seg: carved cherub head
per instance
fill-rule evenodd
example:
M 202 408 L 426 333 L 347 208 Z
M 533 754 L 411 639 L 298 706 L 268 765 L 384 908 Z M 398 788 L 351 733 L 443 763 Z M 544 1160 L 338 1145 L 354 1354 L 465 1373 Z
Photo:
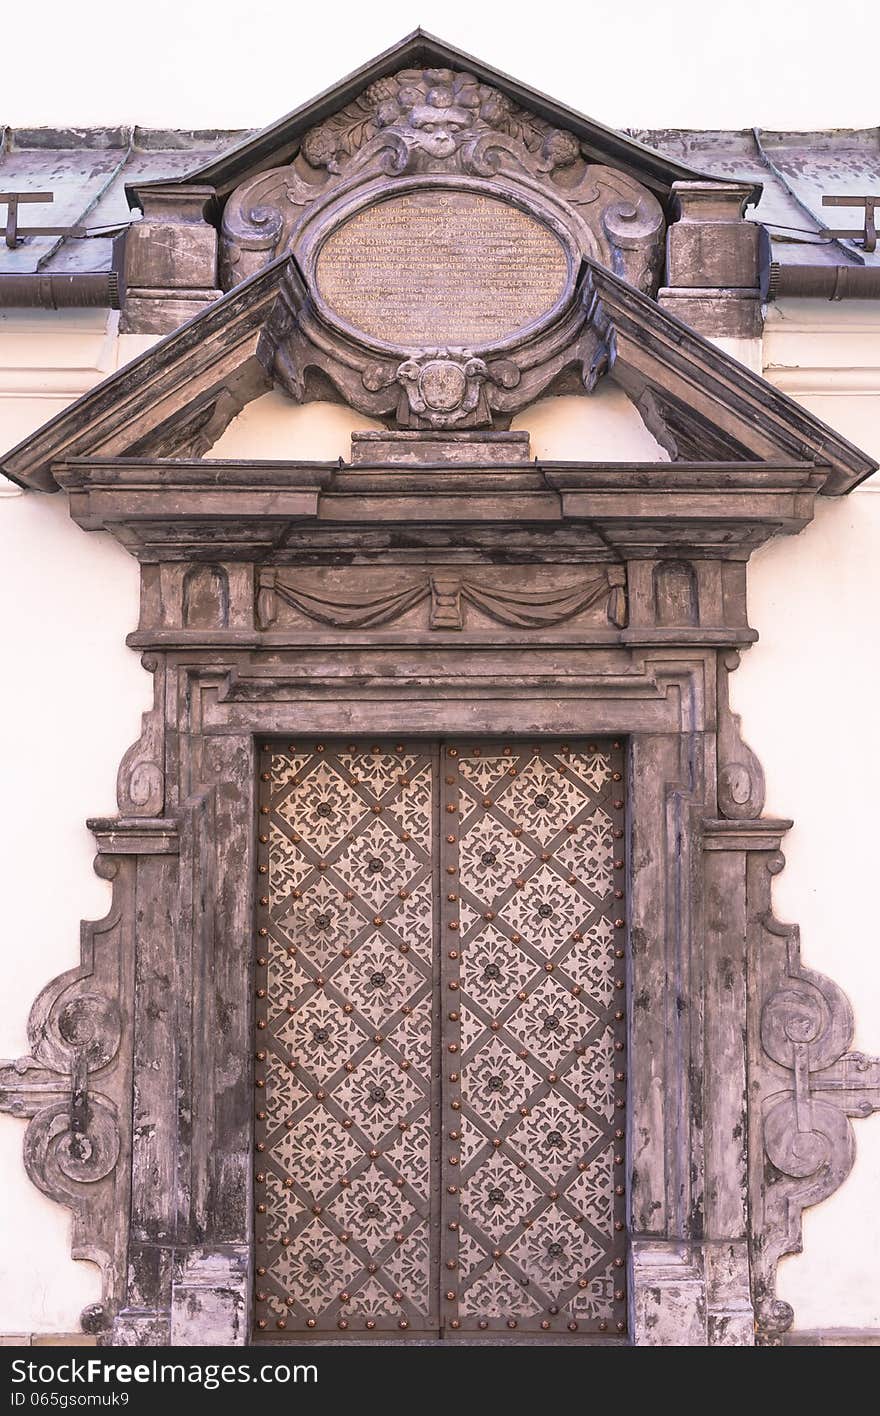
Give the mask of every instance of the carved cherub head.
M 466 133 L 472 126 L 473 116 L 467 109 L 457 104 L 452 89 L 446 86 L 437 86 L 429 90 L 423 103 L 414 104 L 408 115 L 408 125 L 415 135 L 418 145 L 431 156 L 438 158 L 448 158 L 458 149 Z
M 388 129 L 403 139 L 412 153 L 423 153 L 434 162 L 447 162 L 472 138 L 495 131 L 522 145 L 542 172 L 574 165 L 580 153 L 577 139 L 518 108 L 508 96 L 478 80 L 473 74 L 449 69 L 404 70 L 373 82 L 358 99 L 339 113 L 305 135 L 301 153 L 312 167 L 325 167 L 335 174 L 366 144 Z

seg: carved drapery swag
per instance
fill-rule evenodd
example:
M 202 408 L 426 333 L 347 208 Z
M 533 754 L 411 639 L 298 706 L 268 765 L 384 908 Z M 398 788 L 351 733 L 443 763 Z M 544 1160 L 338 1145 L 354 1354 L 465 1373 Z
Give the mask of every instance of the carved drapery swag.
M 260 571 L 257 610 L 260 626 L 266 630 L 277 622 L 279 600 L 293 607 L 309 620 L 339 628 L 369 628 L 392 623 L 426 600 L 430 599 L 429 629 L 463 629 L 462 602 L 471 605 L 499 624 L 524 628 L 559 625 L 597 605 L 605 622 L 622 629 L 626 622 L 625 569 L 615 565 L 590 578 L 548 589 L 527 589 L 517 575 L 508 585 L 487 583 L 469 576 L 429 575 L 409 579 L 379 593 L 337 592 L 304 579 L 281 574 L 275 568 Z

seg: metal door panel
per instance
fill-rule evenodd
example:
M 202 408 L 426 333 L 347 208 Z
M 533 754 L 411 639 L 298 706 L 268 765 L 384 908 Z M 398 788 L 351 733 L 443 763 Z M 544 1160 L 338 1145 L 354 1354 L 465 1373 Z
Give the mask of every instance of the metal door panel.
M 443 811 L 441 928 L 443 1037 L 443 1314 L 451 1332 L 616 1332 L 625 1324 L 624 1259 L 624 816 L 620 744 L 475 742 L 443 746 Z
M 437 1324 L 436 1246 L 438 1177 L 435 1156 L 436 1099 L 432 1093 L 436 949 L 434 819 L 435 753 L 403 744 L 306 742 L 262 753 L 260 777 L 256 1091 L 256 1317 L 258 1332 L 436 1334 Z
M 260 758 L 256 1038 L 256 1319 L 258 1336 L 463 1337 L 470 1333 L 581 1335 L 625 1332 L 624 1253 L 625 960 L 623 752 L 619 743 L 599 742 L 338 743 L 329 741 L 269 746 Z

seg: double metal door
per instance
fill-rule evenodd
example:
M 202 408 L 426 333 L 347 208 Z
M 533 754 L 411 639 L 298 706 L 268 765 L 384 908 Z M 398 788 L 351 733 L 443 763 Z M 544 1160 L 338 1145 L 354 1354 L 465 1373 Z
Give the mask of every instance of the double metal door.
M 260 757 L 257 881 L 255 1207 L 256 1337 L 417 1338 L 479 1334 L 576 1336 L 624 1333 L 625 950 L 623 753 L 609 741 L 340 742 L 329 740 L 263 745 Z

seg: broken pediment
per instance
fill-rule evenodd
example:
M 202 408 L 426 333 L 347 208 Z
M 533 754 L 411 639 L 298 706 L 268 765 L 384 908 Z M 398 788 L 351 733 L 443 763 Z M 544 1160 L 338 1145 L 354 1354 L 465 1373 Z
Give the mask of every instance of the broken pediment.
M 810 414 L 672 315 L 655 298 L 674 183 L 693 175 L 418 32 L 326 95 L 185 181 L 137 189 L 143 201 L 169 199 L 180 223 L 222 206 L 222 263 L 230 289 L 148 351 L 97 386 L 6 456 L 3 468 L 13 480 L 49 491 L 57 488 L 56 468 L 72 459 L 203 459 L 244 407 L 274 387 L 299 403 L 333 400 L 388 428 L 429 435 L 499 433 L 547 394 L 590 394 L 604 378 L 618 384 L 673 463 L 815 464 L 825 493 L 844 492 L 874 470 L 874 463 Z M 750 189 L 726 183 L 723 201 L 740 207 Z M 136 227 L 138 252 L 150 246 L 150 221 Z
M 19 484 L 56 491 L 55 466 L 75 458 L 203 458 L 241 408 L 276 385 L 298 400 L 333 395 L 369 416 L 394 426 L 401 399 L 411 395 L 400 383 L 408 374 L 391 360 L 363 359 L 363 349 L 340 335 L 324 348 L 311 335 L 321 324 L 302 272 L 292 259 L 280 258 L 91 390 L 6 455 L 2 471 Z M 552 385 L 559 391 L 588 391 L 599 377 L 611 378 L 625 390 L 650 430 L 675 462 L 743 462 L 745 474 L 750 464 L 786 462 L 816 466 L 825 494 L 845 492 L 876 470 L 874 462 L 797 403 L 598 264 L 584 260 L 569 306 L 554 327 L 536 336 L 534 349 L 547 357 L 519 371 L 519 382 L 509 383 L 489 359 L 480 375 L 482 390 L 503 424 Z

